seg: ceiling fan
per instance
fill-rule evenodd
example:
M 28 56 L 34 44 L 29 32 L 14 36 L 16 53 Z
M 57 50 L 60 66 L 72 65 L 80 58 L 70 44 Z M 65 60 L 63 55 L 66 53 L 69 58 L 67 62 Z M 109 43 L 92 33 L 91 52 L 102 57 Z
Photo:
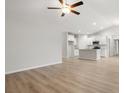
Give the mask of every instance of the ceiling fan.
M 62 6 L 60 7 L 48 7 L 48 9 L 61 9 L 62 11 L 61 17 L 65 16 L 65 14 L 69 14 L 71 12 L 77 15 L 81 14 L 80 13 L 76 11 L 75 12 L 75 7 L 82 5 L 84 4 L 82 3 L 84 2 L 80 1 L 71 5 L 67 4 L 64 0 L 59 0 L 59 2 L 60 2 Z

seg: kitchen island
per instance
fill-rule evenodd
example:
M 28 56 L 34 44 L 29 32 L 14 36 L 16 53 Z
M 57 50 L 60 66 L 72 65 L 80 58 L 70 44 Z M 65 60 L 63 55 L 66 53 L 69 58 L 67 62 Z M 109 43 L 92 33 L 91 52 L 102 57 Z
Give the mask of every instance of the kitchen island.
M 79 59 L 86 59 L 93 60 L 97 60 L 101 59 L 101 56 L 100 49 L 79 49 Z

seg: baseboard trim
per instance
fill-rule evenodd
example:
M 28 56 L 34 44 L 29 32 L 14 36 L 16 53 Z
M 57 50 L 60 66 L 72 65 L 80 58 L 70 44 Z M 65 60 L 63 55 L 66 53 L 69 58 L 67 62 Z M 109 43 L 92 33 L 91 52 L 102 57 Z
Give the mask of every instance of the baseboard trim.
M 46 64 L 38 66 L 29 67 L 21 69 L 17 69 L 19 70 L 5 72 L 5 75 L 14 74 L 15 73 L 24 71 L 34 69 L 42 67 L 51 66 L 52 65 L 61 64 L 63 62 L 55 62 L 57 63 Z

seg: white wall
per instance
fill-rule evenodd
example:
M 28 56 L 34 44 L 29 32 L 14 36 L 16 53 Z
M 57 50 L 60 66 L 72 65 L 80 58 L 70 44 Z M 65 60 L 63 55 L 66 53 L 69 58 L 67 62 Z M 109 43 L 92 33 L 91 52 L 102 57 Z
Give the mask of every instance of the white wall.
M 52 64 L 61 63 L 62 55 L 61 51 L 62 47 L 61 33 L 61 29 L 50 21 L 48 18 L 45 18 L 45 15 L 41 14 L 41 10 L 36 9 L 37 11 L 32 10 L 35 8 L 25 7 L 27 6 L 24 1 L 21 0 L 22 3 L 19 3 L 18 0 L 6 0 L 6 56 L 6 73 L 10 73 L 26 69 L 38 67 Z M 25 6 L 22 5 L 24 4 Z
M 92 38 L 96 39 L 94 40 L 105 40 L 106 37 L 111 38 L 114 36 L 119 36 L 119 26 L 112 26 L 112 27 L 101 30 L 95 33 L 90 35 L 91 37 L 92 35 Z M 105 41 L 103 41 L 103 42 L 104 42 Z
M 87 49 L 89 44 L 90 46 L 91 44 L 92 38 L 89 38 L 88 35 L 79 35 L 78 43 L 79 45 L 79 49 Z
M 62 35 L 62 56 L 63 58 L 67 58 L 67 44 L 68 42 L 67 37 L 68 33 L 67 32 L 63 32 Z

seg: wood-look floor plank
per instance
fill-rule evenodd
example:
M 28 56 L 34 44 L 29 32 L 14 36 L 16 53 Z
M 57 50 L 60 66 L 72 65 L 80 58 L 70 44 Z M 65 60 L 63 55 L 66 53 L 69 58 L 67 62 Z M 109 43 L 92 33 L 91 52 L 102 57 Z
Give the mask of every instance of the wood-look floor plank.
M 6 93 L 119 93 L 119 87 L 118 89 L 119 83 L 119 66 L 118 57 L 111 57 L 113 58 L 109 58 L 103 59 L 99 61 L 78 60 L 77 58 L 65 59 L 64 59 L 62 64 L 59 64 L 45 67 L 29 70 L 21 72 L 8 75 L 6 75 Z

